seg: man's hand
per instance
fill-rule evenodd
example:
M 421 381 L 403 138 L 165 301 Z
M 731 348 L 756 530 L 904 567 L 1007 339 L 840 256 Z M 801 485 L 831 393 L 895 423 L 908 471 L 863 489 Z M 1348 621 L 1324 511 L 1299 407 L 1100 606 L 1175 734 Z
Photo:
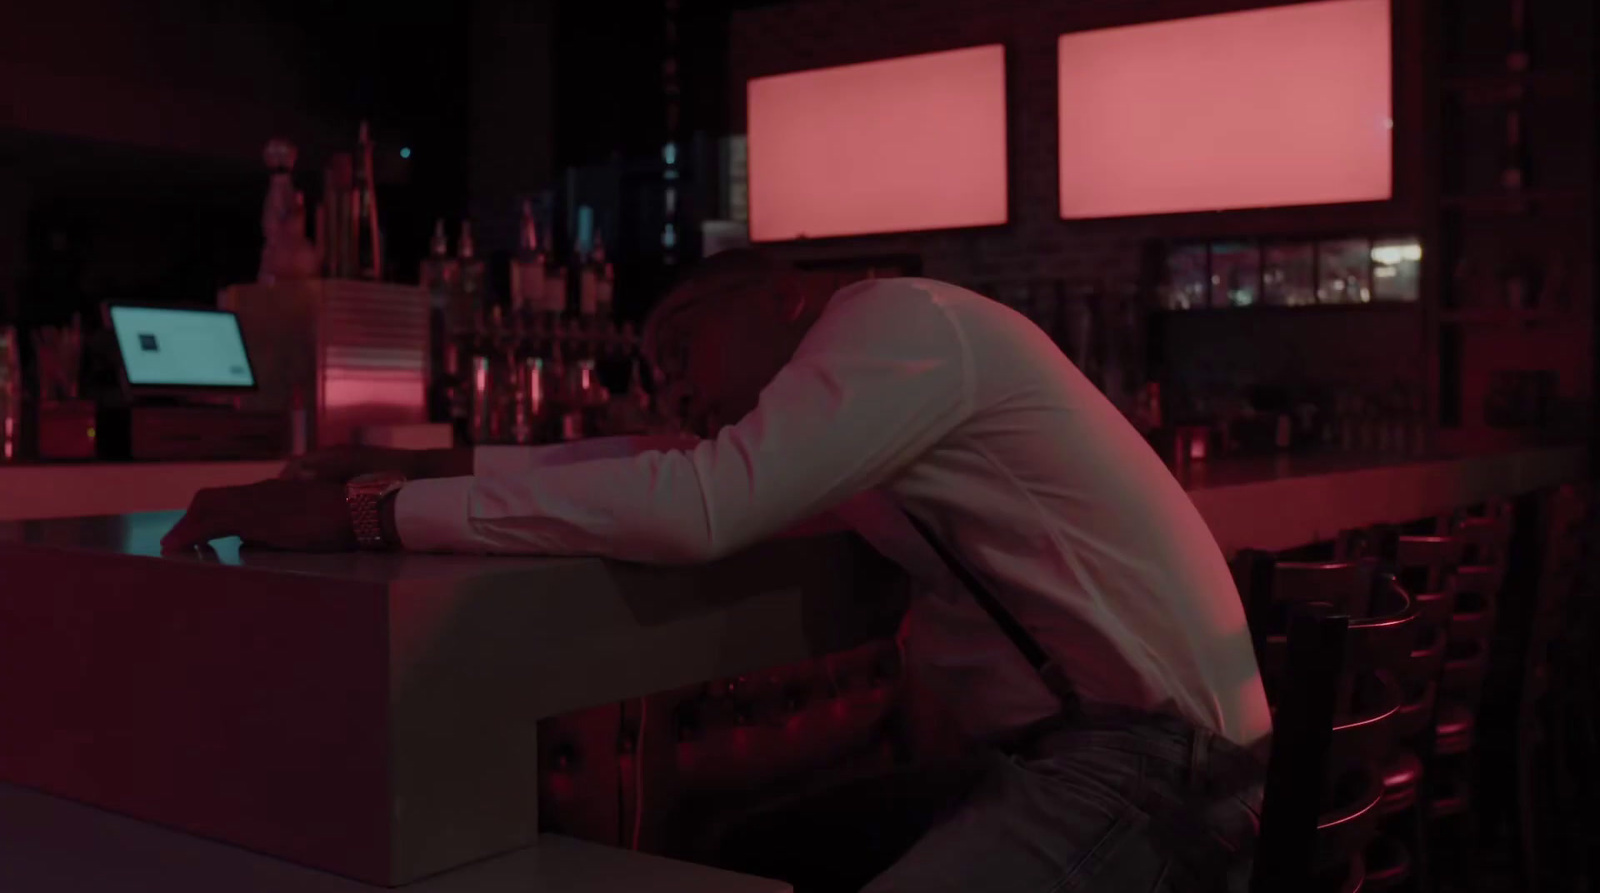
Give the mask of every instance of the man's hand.
M 279 479 L 288 480 L 344 483 L 358 476 L 376 472 L 397 472 L 412 480 L 433 477 L 463 476 L 472 474 L 471 450 L 410 450 L 363 446 L 338 446 L 291 459 Z
M 202 545 L 212 540 L 238 535 L 246 544 L 298 551 L 353 551 L 357 546 L 342 484 L 324 481 L 270 480 L 251 485 L 200 490 L 186 513 L 161 542 L 164 550 L 180 550 Z

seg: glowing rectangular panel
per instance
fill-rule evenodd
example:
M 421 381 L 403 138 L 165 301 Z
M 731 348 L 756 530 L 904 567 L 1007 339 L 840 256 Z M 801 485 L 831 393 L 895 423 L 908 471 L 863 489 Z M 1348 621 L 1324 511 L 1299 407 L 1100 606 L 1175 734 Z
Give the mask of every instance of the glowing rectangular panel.
M 1061 216 L 1070 219 L 1381 200 L 1392 196 L 1391 24 L 1389 0 L 1333 0 L 1062 35 L 1058 40 Z
M 1002 224 L 1007 220 L 1006 113 L 1003 46 L 993 45 L 753 79 L 747 84 L 750 229 L 753 241 L 766 241 Z
M 253 388 L 255 383 L 238 320 L 233 313 L 222 311 L 116 305 L 109 309 L 110 318 L 128 383 L 134 386 Z

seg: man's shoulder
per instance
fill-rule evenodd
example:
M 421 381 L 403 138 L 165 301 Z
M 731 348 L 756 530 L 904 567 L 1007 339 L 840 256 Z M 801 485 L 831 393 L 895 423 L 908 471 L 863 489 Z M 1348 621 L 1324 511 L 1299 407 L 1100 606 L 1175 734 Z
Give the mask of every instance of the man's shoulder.
M 858 321 L 871 316 L 904 323 L 919 318 L 943 320 L 945 324 L 960 326 L 960 320 L 992 302 L 978 294 L 962 287 L 937 280 L 913 277 L 867 279 L 845 286 L 833 293 L 824 317 L 835 317 L 837 322 L 848 316 Z
M 874 352 L 883 355 L 925 356 L 959 349 L 966 337 L 960 332 L 961 324 L 941 297 L 939 287 L 954 288 L 934 281 L 903 278 L 866 280 L 848 285 L 833 293 L 822 315 L 803 341 L 800 354 Z
M 934 304 L 974 300 L 985 300 L 978 294 L 956 284 L 924 277 L 894 277 L 890 278 L 870 278 L 846 285 L 834 292 L 834 300 L 841 302 L 866 300 L 919 300 Z

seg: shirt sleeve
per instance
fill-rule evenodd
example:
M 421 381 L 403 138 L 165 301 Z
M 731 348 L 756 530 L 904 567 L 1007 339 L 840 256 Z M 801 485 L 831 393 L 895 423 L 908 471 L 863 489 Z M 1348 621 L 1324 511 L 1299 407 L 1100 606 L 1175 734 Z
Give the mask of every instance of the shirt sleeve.
M 635 456 L 646 452 L 692 448 L 700 439 L 686 433 L 595 438 L 543 446 L 483 446 L 473 449 L 473 476 L 478 477 L 507 477 L 535 469 L 569 465 L 578 462 Z
M 911 283 L 883 284 L 836 299 L 790 361 L 762 393 L 758 407 L 738 423 L 690 449 L 649 450 L 634 456 L 590 459 L 529 469 L 507 476 L 425 480 L 409 483 L 396 498 L 397 521 L 402 542 L 412 550 L 600 556 L 655 563 L 692 563 L 713 560 L 773 536 L 895 476 L 951 432 L 973 412 L 971 358 L 958 327 L 931 295 Z

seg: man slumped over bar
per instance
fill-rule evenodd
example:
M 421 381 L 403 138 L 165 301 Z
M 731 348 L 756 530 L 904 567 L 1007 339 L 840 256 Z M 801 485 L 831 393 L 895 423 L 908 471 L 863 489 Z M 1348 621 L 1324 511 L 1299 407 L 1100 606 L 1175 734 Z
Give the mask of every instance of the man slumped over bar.
M 985 755 L 946 772 L 863 782 L 749 827 L 729 855 L 730 867 L 788 876 L 799 888 L 892 891 L 1241 891 L 1247 880 L 1270 719 L 1241 604 L 1220 550 L 1190 500 L 1140 435 L 1038 328 L 1014 311 L 966 289 L 922 278 L 869 280 L 835 290 L 822 279 L 741 249 L 702 261 L 659 305 L 645 329 L 645 349 L 668 405 L 681 406 L 690 439 L 617 438 L 546 447 L 415 453 L 348 448 L 296 462 L 288 479 L 201 493 L 165 542 L 179 549 L 231 534 L 266 546 L 602 556 L 653 563 L 706 563 L 819 518 L 854 529 L 919 582 L 902 631 L 910 675 L 935 693 Z

